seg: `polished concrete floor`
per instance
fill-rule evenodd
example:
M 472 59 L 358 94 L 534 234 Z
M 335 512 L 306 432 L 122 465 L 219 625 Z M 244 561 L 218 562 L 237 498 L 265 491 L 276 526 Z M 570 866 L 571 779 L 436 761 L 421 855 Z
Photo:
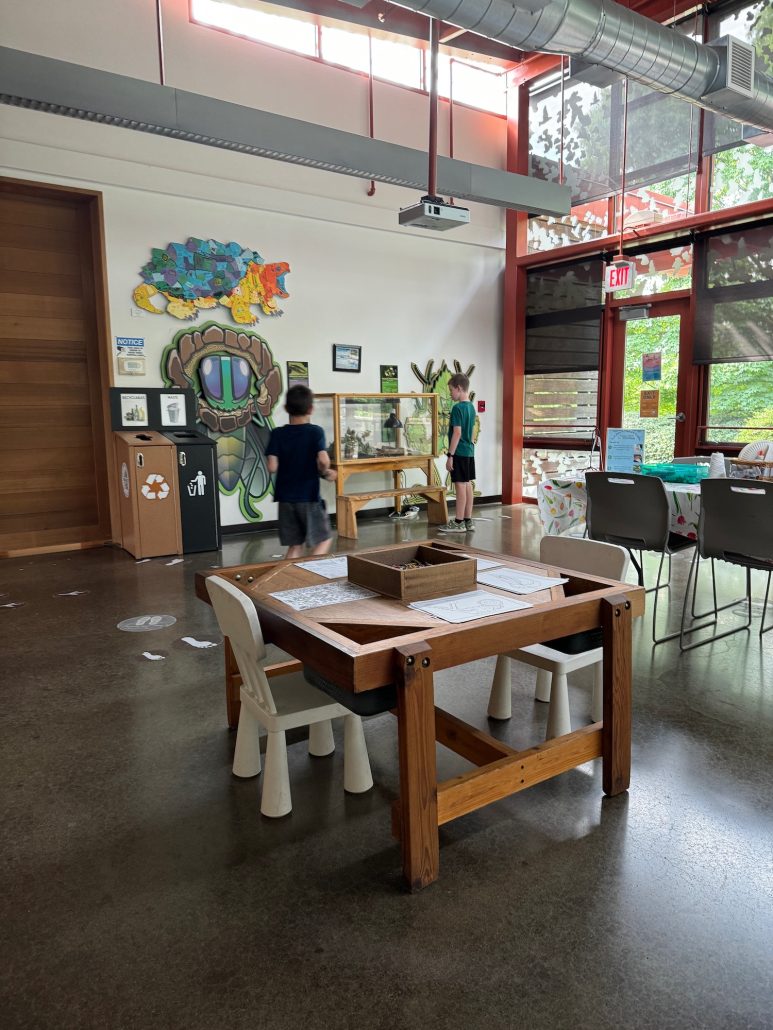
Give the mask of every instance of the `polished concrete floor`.
M 390 836 L 389 805 L 397 790 L 395 722 L 388 714 L 365 723 L 376 787 L 365 796 L 344 795 L 341 740 L 333 758 L 310 759 L 302 741 L 289 748 L 294 810 L 285 820 L 267 820 L 258 813 L 259 780 L 239 781 L 229 774 L 234 737 L 225 730 L 221 646 L 212 611 L 193 596 L 193 572 L 214 565 L 270 559 L 281 551 L 273 533 L 227 538 L 222 552 L 139 563 L 115 548 L 0 563 L 3 826 L 0 877 L 2 955 L 0 1017 L 4 1028 L 147 1028 L 283 1030 L 287 1028 L 615 1028 L 770 1028 L 773 1022 L 772 824 L 773 636 L 743 633 L 683 656 L 674 642 L 652 650 L 644 619 L 635 627 L 633 775 L 629 794 L 604 800 L 598 761 L 442 827 L 440 881 L 416 896 L 402 890 L 398 847 Z M 489 724 L 485 712 L 493 659 L 438 675 L 439 705 L 521 747 L 544 736 L 546 706 L 533 701 L 533 671 L 519 667 L 513 674 L 513 719 Z M 535 556 L 541 529 L 534 508 L 480 508 L 475 544 Z M 399 526 L 375 520 L 362 523 L 360 547 L 429 535 L 424 520 Z M 148 634 L 118 632 L 117 623 L 128 617 L 170 613 L 176 624 Z M 588 672 L 570 690 L 575 726 L 589 718 Z M 673 610 L 678 610 L 687 563 L 683 556 L 674 562 Z M 438 749 L 442 776 L 461 768 L 455 756 Z M 734 569 L 722 574 L 722 590 L 742 585 Z M 194 647 L 183 636 L 218 647 Z

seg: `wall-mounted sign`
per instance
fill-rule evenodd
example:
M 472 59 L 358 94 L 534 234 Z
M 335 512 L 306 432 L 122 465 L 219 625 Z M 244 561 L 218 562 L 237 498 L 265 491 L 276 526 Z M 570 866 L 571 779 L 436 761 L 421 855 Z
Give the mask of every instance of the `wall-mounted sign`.
M 635 279 L 635 270 L 633 262 L 629 261 L 617 261 L 607 265 L 605 273 L 605 291 L 609 293 L 632 287 Z
M 657 418 L 659 414 L 659 390 L 652 389 L 650 390 L 642 390 L 640 393 L 640 410 L 639 414 L 641 418 Z
M 394 365 L 380 365 L 380 392 L 385 393 L 398 393 L 398 368 Z
M 291 360 L 286 362 L 287 374 L 287 385 L 288 389 L 295 385 L 300 385 L 309 386 L 309 369 L 308 362 L 302 361 L 293 361 Z
M 607 432 L 605 455 L 605 465 L 606 471 L 615 472 L 638 472 L 644 459 L 644 449 L 645 431 L 640 429 L 630 430 L 619 428 L 609 428 Z

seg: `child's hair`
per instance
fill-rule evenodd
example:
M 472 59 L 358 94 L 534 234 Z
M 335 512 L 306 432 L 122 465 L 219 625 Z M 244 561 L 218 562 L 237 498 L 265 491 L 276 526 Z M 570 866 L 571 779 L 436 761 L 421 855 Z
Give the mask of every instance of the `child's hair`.
M 465 392 L 468 391 L 470 382 L 468 376 L 461 373 L 455 373 L 449 380 L 449 387 L 459 388 Z
M 309 413 L 313 406 L 313 393 L 309 387 L 301 384 L 296 384 L 287 390 L 285 404 L 285 409 L 290 416 L 303 416 Z

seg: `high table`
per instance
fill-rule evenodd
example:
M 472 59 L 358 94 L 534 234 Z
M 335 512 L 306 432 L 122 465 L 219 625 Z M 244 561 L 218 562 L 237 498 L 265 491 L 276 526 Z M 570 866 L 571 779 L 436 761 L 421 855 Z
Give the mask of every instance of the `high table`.
M 386 596 L 298 611 L 270 596 L 272 592 L 324 583 L 319 576 L 289 560 L 196 573 L 196 596 L 209 603 L 206 582 L 210 575 L 222 575 L 246 592 L 255 605 L 266 641 L 275 644 L 337 685 L 356 694 L 394 683 L 397 688 L 397 705 L 400 794 L 393 806 L 392 830 L 400 840 L 404 878 L 413 891 L 427 886 L 439 877 L 438 826 L 601 756 L 604 794 L 616 795 L 628 789 L 630 777 L 631 690 L 631 620 L 644 612 L 644 591 L 637 587 L 446 542 L 426 541 L 425 545 L 497 561 L 507 567 L 551 576 L 568 575 L 568 582 L 527 597 L 534 607 L 460 624 L 448 624 Z M 604 643 L 603 720 L 519 752 L 435 706 L 434 672 L 598 626 L 602 627 Z M 476 768 L 438 784 L 435 755 L 436 740 L 466 759 Z M 226 691 L 238 689 L 238 671 L 226 645 Z M 401 546 L 415 549 L 416 541 Z

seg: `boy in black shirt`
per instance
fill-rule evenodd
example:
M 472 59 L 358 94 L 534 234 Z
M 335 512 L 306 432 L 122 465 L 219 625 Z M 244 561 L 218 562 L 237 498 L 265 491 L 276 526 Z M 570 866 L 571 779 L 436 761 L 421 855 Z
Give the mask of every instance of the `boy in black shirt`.
M 276 473 L 274 496 L 278 504 L 279 541 L 288 548 L 284 558 L 290 559 L 302 556 L 304 543 L 310 547 L 313 556 L 328 553 L 331 545 L 331 529 L 324 503 L 320 496 L 319 478 L 334 481 L 338 474 L 331 468 L 323 428 L 310 422 L 313 406 L 313 392 L 305 385 L 294 385 L 287 391 L 285 405 L 290 424 L 272 430 L 267 451 L 267 462 L 269 473 Z

